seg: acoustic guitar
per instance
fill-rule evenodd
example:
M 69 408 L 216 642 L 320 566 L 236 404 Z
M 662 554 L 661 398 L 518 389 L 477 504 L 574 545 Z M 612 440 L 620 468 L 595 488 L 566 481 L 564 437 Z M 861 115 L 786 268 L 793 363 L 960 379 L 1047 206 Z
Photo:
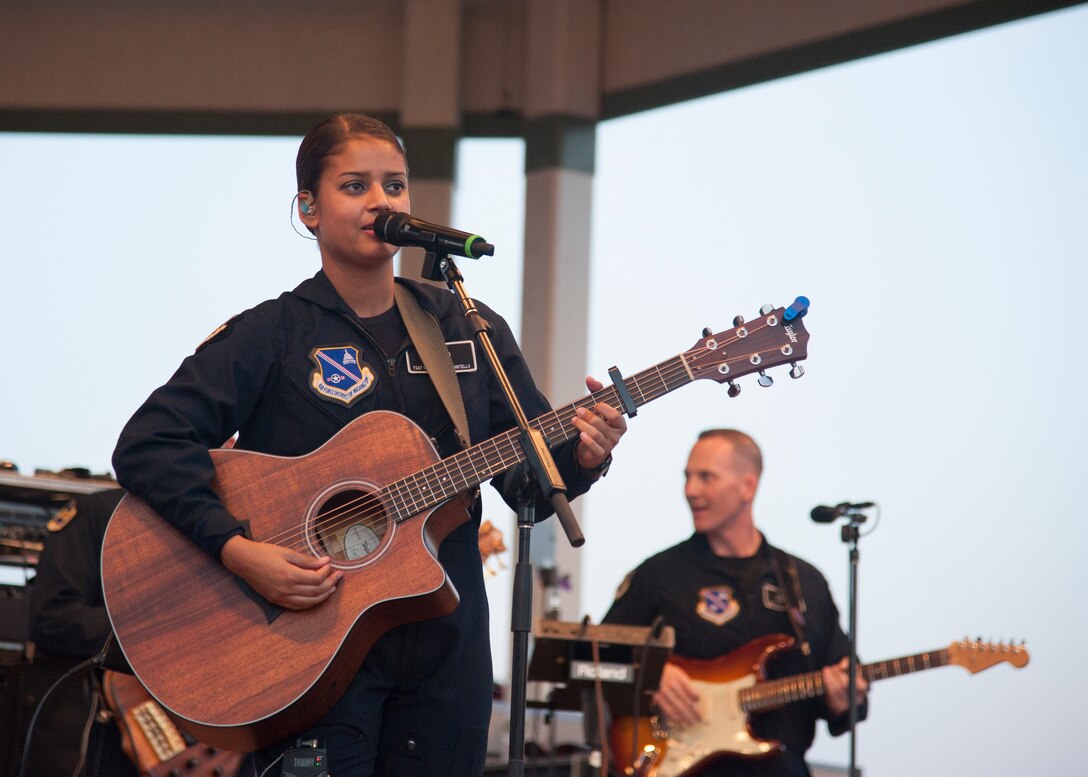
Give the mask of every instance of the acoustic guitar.
M 103 695 L 121 730 L 123 749 L 138 768 L 142 777 L 235 777 L 245 757 L 242 753 L 222 750 L 199 743 L 180 731 L 150 696 L 135 677 L 112 671 L 105 671 L 102 683 Z
M 212 484 L 230 512 L 249 521 L 251 538 L 331 558 L 344 577 L 334 595 L 320 605 L 300 611 L 276 609 L 132 494 L 126 495 L 113 514 L 103 540 L 102 573 L 105 602 L 117 640 L 136 676 L 154 698 L 198 740 L 227 749 L 249 751 L 287 738 L 317 722 L 340 697 L 376 639 L 395 625 L 447 615 L 459 598 L 436 557 L 437 547 L 454 528 L 466 521 L 478 485 L 524 460 L 516 428 L 441 460 L 424 430 L 396 412 L 376 411 L 357 418 L 314 452 L 298 457 L 282 457 L 238 450 L 211 450 L 217 474 Z M 571 422 L 577 410 L 605 402 L 630 416 L 643 405 L 701 378 L 730 384 L 730 396 L 740 391 L 734 379 L 758 371 L 761 386 L 773 383 L 765 369 L 789 362 L 793 378 L 801 376 L 809 336 L 801 320 L 809 301 L 802 296 L 789 309 L 764 307 L 755 319 L 713 335 L 709 330 L 688 350 L 626 379 L 612 369 L 613 384 L 529 422 L 554 448 L 579 434 Z
M 724 756 L 764 757 L 778 750 L 780 744 L 755 737 L 749 726 L 749 714 L 780 708 L 793 702 L 824 695 L 821 671 L 772 680 L 765 679 L 764 665 L 775 653 L 793 646 L 794 638 L 780 634 L 759 638 L 718 659 L 696 660 L 672 656 L 668 661 L 687 672 L 700 695 L 701 722 L 688 727 L 670 726 L 660 716 L 618 717 L 610 728 L 609 741 L 617 763 L 629 764 L 624 773 L 641 777 L 693 777 Z M 975 673 L 1004 662 L 1020 669 L 1029 662 L 1028 651 L 1021 645 L 964 640 L 952 643 L 946 648 L 859 666 L 862 676 L 869 682 L 955 664 Z

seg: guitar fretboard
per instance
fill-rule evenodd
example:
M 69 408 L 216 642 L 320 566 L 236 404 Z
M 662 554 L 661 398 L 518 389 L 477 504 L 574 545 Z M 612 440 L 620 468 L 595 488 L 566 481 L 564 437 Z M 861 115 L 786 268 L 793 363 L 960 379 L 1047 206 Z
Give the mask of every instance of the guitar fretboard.
M 792 702 L 822 696 L 824 692 L 822 672 L 810 672 L 792 677 L 766 681 L 742 690 L 738 694 L 741 709 L 747 712 L 758 712 L 777 708 Z M 869 682 L 890 678 L 947 665 L 949 661 L 948 648 L 935 650 L 860 666 L 862 675 Z
M 497 474 L 524 461 L 524 454 L 519 443 L 520 430 L 513 429 L 469 448 L 430 467 L 386 486 L 383 492 L 396 521 L 400 522 L 482 483 Z M 637 408 L 691 382 L 694 378 L 683 355 L 677 355 L 622 381 Z M 530 426 L 542 433 L 550 448 L 571 440 L 578 433 L 571 421 L 578 408 L 590 409 L 602 401 L 622 412 L 623 406 L 617 387 L 613 384 L 568 405 L 544 414 L 530 422 Z

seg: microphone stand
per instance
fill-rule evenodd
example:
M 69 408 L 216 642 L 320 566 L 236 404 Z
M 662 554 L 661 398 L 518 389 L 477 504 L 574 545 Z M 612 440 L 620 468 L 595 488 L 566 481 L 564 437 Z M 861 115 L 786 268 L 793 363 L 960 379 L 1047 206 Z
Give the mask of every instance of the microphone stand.
M 860 537 L 860 524 L 866 520 L 866 516 L 860 512 L 851 510 L 844 515 L 850 520 L 841 527 L 841 538 L 844 543 L 849 543 L 849 625 L 848 641 L 849 645 L 848 670 L 848 699 L 850 746 L 848 773 L 849 777 L 857 777 L 856 758 L 856 735 L 858 712 L 857 691 L 857 600 L 859 555 L 858 544 Z
M 446 251 L 430 250 L 426 254 L 421 273 L 424 278 L 435 281 L 443 280 L 456 295 L 466 318 L 470 323 L 509 404 L 521 433 L 519 443 L 529 466 L 518 491 L 518 551 L 514 576 L 511 627 L 513 635 L 508 775 L 519 777 L 524 775 L 525 716 L 528 668 L 528 643 L 532 625 L 532 565 L 530 557 L 530 534 L 535 521 L 535 496 L 542 495 L 549 500 L 572 546 L 579 547 L 586 542 L 565 495 L 566 488 L 542 432 L 531 428 L 490 339 L 490 324 L 484 320 L 463 287 L 463 276 Z

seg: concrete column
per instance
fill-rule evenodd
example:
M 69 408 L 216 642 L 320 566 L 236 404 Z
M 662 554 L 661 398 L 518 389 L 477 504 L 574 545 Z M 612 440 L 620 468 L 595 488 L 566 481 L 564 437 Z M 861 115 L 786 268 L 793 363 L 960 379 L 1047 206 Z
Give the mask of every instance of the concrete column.
M 462 0 L 408 0 L 404 7 L 404 61 L 400 132 L 406 147 L 413 214 L 432 222 L 446 224 L 451 219 L 457 144 L 461 136 L 461 53 L 459 32 L 462 22 Z M 400 251 L 398 273 L 404 276 L 419 279 L 425 252 L 417 248 L 405 248 Z
M 600 4 L 581 0 L 530 0 L 526 19 L 528 47 L 526 81 L 526 187 L 525 268 L 523 286 L 522 346 L 540 388 L 556 403 L 564 403 L 585 393 L 584 378 L 586 373 L 592 180 L 595 156 L 595 128 L 599 104 Z M 551 520 L 534 528 L 532 554 L 535 568 L 554 565 L 561 577 L 570 575 L 571 587 L 559 595 L 559 617 L 567 621 L 581 618 L 580 574 L 581 554 L 571 547 L 558 521 Z M 603 532 L 591 529 L 576 501 L 574 508 L 588 542 L 605 542 Z M 538 588 L 534 610 L 539 618 L 547 604 Z

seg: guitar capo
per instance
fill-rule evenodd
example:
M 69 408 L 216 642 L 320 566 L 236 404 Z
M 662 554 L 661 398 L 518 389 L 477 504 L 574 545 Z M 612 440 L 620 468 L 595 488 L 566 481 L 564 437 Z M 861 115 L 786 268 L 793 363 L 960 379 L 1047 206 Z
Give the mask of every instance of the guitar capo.
M 608 373 L 615 386 L 624 411 L 627 416 L 632 418 L 637 415 L 637 408 L 620 372 L 615 365 L 609 369 Z

